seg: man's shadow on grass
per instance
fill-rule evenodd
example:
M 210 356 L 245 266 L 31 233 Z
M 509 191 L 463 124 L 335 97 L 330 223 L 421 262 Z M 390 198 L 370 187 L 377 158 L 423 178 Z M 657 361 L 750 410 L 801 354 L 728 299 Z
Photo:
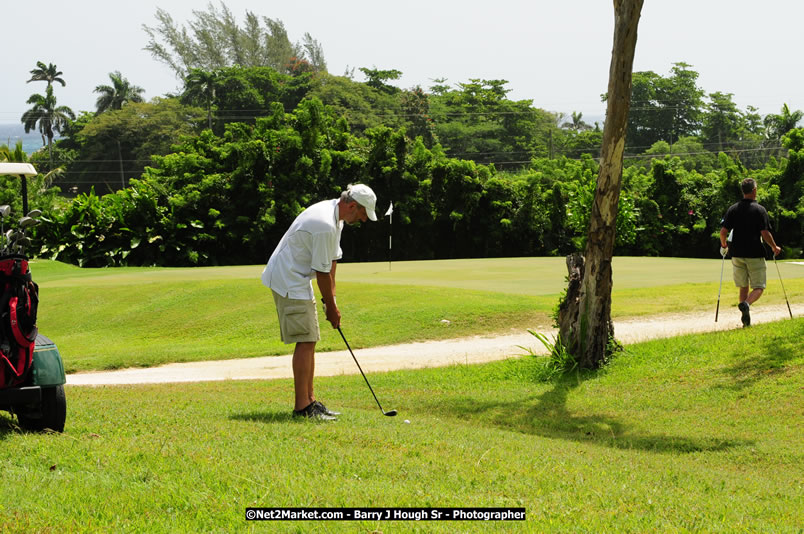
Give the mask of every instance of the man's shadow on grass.
M 233 414 L 228 417 L 232 420 L 270 424 L 284 423 L 301 420 L 301 418 L 294 418 L 288 410 L 284 410 L 280 411 L 260 411 L 238 414 Z
M 21 431 L 15 420 L 5 413 L 1 413 L 0 416 L 0 441 L 7 439 L 9 435 L 13 434 L 17 434 L 21 432 Z
M 780 323 L 779 330 L 775 335 L 763 336 L 758 339 L 754 339 L 750 345 L 737 347 L 732 351 L 731 358 L 734 363 L 720 371 L 733 380 L 718 387 L 740 391 L 751 387 L 758 382 L 785 374 L 790 371 L 789 361 L 799 358 L 801 349 L 800 339 L 804 338 L 804 321 L 785 321 Z
M 658 429 L 654 435 L 631 430 L 633 425 L 608 415 L 575 413 L 566 408 L 570 393 L 584 381 L 583 377 L 573 374 L 557 379 L 550 390 L 524 401 L 512 402 L 478 402 L 476 398 L 456 399 L 449 403 L 449 410 L 459 417 L 474 420 L 479 416 L 502 428 L 549 438 L 601 445 L 624 450 L 633 449 L 659 453 L 686 453 L 723 451 L 738 446 L 751 445 L 751 441 L 728 439 L 718 437 L 702 438 L 668 435 Z M 439 409 L 444 410 L 444 405 L 439 403 Z

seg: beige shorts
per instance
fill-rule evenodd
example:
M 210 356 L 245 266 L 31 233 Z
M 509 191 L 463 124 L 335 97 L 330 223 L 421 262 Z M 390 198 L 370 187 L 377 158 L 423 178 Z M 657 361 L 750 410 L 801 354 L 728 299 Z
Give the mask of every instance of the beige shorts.
M 766 262 L 764 258 L 738 258 L 732 257 L 733 273 L 733 277 L 736 287 L 746 287 L 750 286 L 753 289 L 764 289 L 766 286 Z
M 280 325 L 281 340 L 287 344 L 302 342 L 316 342 L 320 340 L 320 334 L 316 304 L 314 300 L 303 300 L 291 299 L 280 295 L 272 290 Z

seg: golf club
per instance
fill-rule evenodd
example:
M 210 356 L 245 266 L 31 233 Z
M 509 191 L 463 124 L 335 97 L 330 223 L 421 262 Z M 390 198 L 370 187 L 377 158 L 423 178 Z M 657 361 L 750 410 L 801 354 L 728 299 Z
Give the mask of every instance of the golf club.
M 19 227 L 20 229 L 24 229 L 29 227 L 36 226 L 40 221 L 31 217 L 26 216 L 19 220 Z
M 30 244 L 30 240 L 26 235 L 26 229 L 38 225 L 40 222 L 39 218 L 38 220 L 28 216 L 26 216 L 19 220 L 19 237 L 16 244 L 17 248 L 17 253 L 22 253 L 23 240 L 27 240 L 27 244 Z
M 721 255 L 723 259 L 721 267 L 720 284 L 719 287 L 717 305 L 716 309 L 715 322 L 719 321 L 718 320 L 719 308 L 721 297 L 722 282 L 724 269 L 725 261 L 726 254 L 725 253 Z
M 4 247 L 1 254 L 5 255 L 10 254 L 12 245 L 17 234 L 14 229 L 9 229 L 5 234 L 5 240 Z
M 384 411 L 376 395 L 373 390 L 352 350 L 341 329 L 338 325 L 338 330 L 346 345 L 356 364 L 374 397 L 380 409 L 385 416 L 397 416 L 397 410 L 390 410 L 387 412 Z
M 31 239 L 22 235 L 15 243 L 16 252 L 19 254 L 23 253 L 25 248 L 31 244 Z
M 774 263 L 776 267 L 777 272 L 783 292 L 787 306 L 789 314 L 791 319 L 793 318 L 792 312 L 790 306 L 783 283 L 782 279 L 775 256 L 774 257 Z
M 10 205 L 0 205 L 0 233 L 4 233 L 4 224 L 5 220 L 10 214 Z

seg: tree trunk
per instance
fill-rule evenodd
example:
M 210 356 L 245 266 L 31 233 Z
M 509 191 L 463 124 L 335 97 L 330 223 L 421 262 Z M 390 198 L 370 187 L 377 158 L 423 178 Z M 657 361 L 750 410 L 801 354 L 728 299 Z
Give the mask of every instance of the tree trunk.
M 559 309 L 560 340 L 583 368 L 596 368 L 605 362 L 614 337 L 614 328 L 611 320 L 612 260 L 615 241 L 616 222 L 620 192 L 627 121 L 630 106 L 632 70 L 639 21 L 643 0 L 614 0 L 615 20 L 614 39 L 608 89 L 607 111 L 601 150 L 600 167 L 584 258 L 577 255 L 568 257 L 567 262 L 570 276 L 567 294 Z

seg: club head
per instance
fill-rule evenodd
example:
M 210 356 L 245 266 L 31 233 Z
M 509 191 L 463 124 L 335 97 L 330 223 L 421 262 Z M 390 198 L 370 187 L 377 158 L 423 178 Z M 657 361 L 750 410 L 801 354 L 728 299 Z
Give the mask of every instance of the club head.
M 395 410 L 389 410 L 388 412 L 384 412 L 382 413 L 386 416 L 392 417 L 397 415 L 397 410 L 393 409 Z
M 19 227 L 22 228 L 26 228 L 34 226 L 38 224 L 40 220 L 29 217 L 26 216 L 19 220 Z
M 41 216 L 42 214 L 41 210 L 37 209 L 33 209 L 35 210 L 31 210 L 27 215 L 27 217 L 35 218 Z
M 0 217 L 5 218 L 9 216 L 10 214 L 10 206 L 8 205 L 0 205 Z

